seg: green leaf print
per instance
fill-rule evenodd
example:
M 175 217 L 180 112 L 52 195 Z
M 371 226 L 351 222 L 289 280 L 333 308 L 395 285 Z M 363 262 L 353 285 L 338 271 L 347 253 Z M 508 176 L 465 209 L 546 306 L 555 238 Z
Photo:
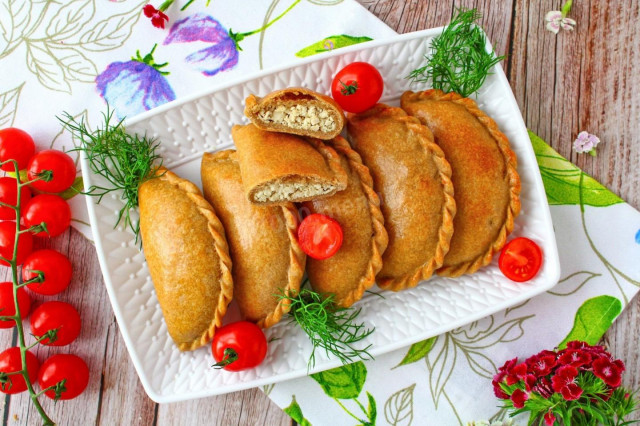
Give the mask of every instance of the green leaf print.
M 17 107 L 17 105 L 20 93 L 24 85 L 24 82 L 15 88 L 3 93 L 0 93 L 0 128 L 11 127 L 13 124 Z
M 413 419 L 413 395 L 416 384 L 414 384 L 398 391 L 391 395 L 385 404 L 384 409 L 385 418 L 388 423 L 393 426 L 397 426 L 404 425 L 409 426 Z
M 598 207 L 602 207 L 624 202 L 621 199 L 555 151 L 533 132 L 529 131 L 529 135 L 535 153 L 549 203 L 553 205 L 567 205 L 580 204 L 580 180 L 582 175 L 582 202 L 587 205 Z
M 586 300 L 580 307 L 576 313 L 573 328 L 566 337 L 559 345 L 559 349 L 565 349 L 568 342 L 576 340 L 584 341 L 591 345 L 595 345 L 605 333 L 622 310 L 622 304 L 620 300 L 612 296 L 606 295 L 596 297 Z
M 425 340 L 414 344 L 410 347 L 407 353 L 403 359 L 395 368 L 400 366 L 410 364 L 422 360 L 429 352 L 437 339 L 437 335 L 433 337 Z
M 333 398 L 342 399 L 348 399 L 357 398 L 362 390 L 366 377 L 367 371 L 363 362 L 360 361 L 355 363 L 346 365 L 329 370 L 310 375 L 315 381 L 319 383 L 322 388 L 327 395 Z
M 359 36 L 361 37 L 346 35 L 334 35 L 312 44 L 298 51 L 295 55 L 301 58 L 317 54 L 352 45 L 372 40 L 372 38 L 365 36 Z
M 293 419 L 297 423 L 301 426 L 311 426 L 311 423 L 306 419 L 304 417 L 301 409 L 295 398 L 295 395 L 292 395 L 292 400 L 291 404 L 287 407 L 282 410 Z
M 366 392 L 367 397 L 368 401 L 367 412 L 369 422 L 366 423 L 370 425 L 374 425 L 376 424 L 377 414 L 377 408 L 376 404 L 375 399 L 369 392 Z

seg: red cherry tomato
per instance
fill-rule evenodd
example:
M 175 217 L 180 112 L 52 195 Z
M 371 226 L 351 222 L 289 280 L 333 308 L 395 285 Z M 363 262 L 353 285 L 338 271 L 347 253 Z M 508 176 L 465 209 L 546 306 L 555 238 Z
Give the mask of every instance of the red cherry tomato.
M 57 329 L 56 339 L 51 343 L 48 338 L 41 341 L 42 344 L 53 346 L 64 346 L 69 344 L 77 338 L 80 332 L 81 326 L 81 319 L 77 310 L 71 305 L 67 303 L 58 301 L 52 301 L 44 303 L 36 308 L 32 313 L 30 317 L 31 329 L 31 333 L 35 336 L 39 337 L 44 335 L 51 330 Z
M 373 66 L 365 62 L 353 62 L 339 71 L 334 78 L 331 86 L 332 96 L 337 103 L 346 111 L 354 113 L 359 113 L 369 109 L 378 102 L 383 92 L 384 85 L 382 77 L 379 71 Z
M 80 395 L 86 389 L 89 379 L 89 370 L 87 365 L 83 359 L 77 356 L 70 354 L 58 354 L 47 359 L 42 365 L 39 371 L 38 378 L 39 385 L 43 389 L 55 385 L 66 378 L 66 381 L 64 386 L 66 390 L 62 392 L 59 399 L 64 400 L 72 399 Z M 44 394 L 54 400 L 56 396 L 54 390 L 48 390 Z
M 518 237 L 506 244 L 502 250 L 499 259 L 499 268 L 505 276 L 513 281 L 522 282 L 532 279 L 538 272 L 542 263 L 542 252 L 539 246 L 531 240 L 523 237 Z
M 265 335 L 259 327 L 253 323 L 246 321 L 239 321 L 224 326 L 217 330 L 212 341 L 212 354 L 217 363 L 215 366 L 230 371 L 238 371 L 252 368 L 260 364 L 264 360 L 267 350 L 267 343 Z
M 54 237 L 60 235 L 69 227 L 71 218 L 71 211 L 69 205 L 62 197 L 52 194 L 41 194 L 34 197 L 26 204 L 23 215 L 23 224 L 27 227 L 38 225 L 45 221 L 47 228 L 48 234 L 43 231 L 33 234 L 37 237 Z
M 13 284 L 10 282 L 0 282 L 0 316 L 12 316 L 16 314 L 13 293 Z M 21 319 L 24 319 L 29 313 L 31 305 L 31 297 L 21 286 L 17 291 L 18 306 L 19 306 Z M 2 320 L 0 323 L 0 328 L 11 328 L 15 326 L 15 320 Z
M 4 176 L 6 177 L 0 177 L 0 202 L 15 206 L 17 203 L 17 195 L 18 191 L 16 179 Z M 0 220 L 16 220 L 16 212 L 12 208 L 5 206 L 0 206 Z M 24 207 L 31 198 L 31 191 L 26 186 L 21 188 L 20 193 L 20 198 L 21 210 L 24 211 Z
M 17 161 L 19 169 L 24 169 L 35 152 L 35 145 L 33 140 L 30 135 L 22 130 L 15 128 L 0 129 L 0 163 L 12 159 Z M 14 172 L 15 170 L 13 163 L 8 163 L 1 166 L 1 170 Z
M 342 245 L 343 235 L 342 229 L 337 221 L 325 215 L 316 213 L 308 216 L 302 221 L 298 229 L 298 241 L 303 251 L 312 258 L 321 260 L 326 259 L 334 255 Z
M 76 176 L 76 169 L 75 164 L 72 158 L 64 152 L 56 150 L 46 150 L 38 152 L 29 162 L 28 167 L 28 180 L 34 180 L 39 174 L 45 170 L 49 170 L 53 173 L 51 181 L 37 180 L 30 184 L 34 188 L 40 191 L 56 193 L 66 190 L 73 184 Z
M 59 293 L 66 289 L 70 283 L 72 272 L 72 267 L 71 263 L 66 256 L 54 250 L 48 249 L 34 251 L 26 258 L 22 267 L 22 278 L 24 282 L 28 281 L 36 277 L 38 274 L 32 271 L 41 271 L 44 275 L 44 281 L 31 283 L 27 285 L 28 289 L 36 293 L 44 295 L 54 295 Z
M 0 372 L 8 373 L 22 370 L 22 363 L 19 347 L 12 347 L 0 353 Z M 24 377 L 20 374 L 8 375 L 8 382 L 0 385 L 0 391 L 6 394 L 16 394 L 25 391 L 27 387 Z M 34 354 L 27 350 L 25 354 L 26 360 L 27 370 L 30 382 L 34 383 L 37 378 L 40 363 Z
M 5 221 L 0 223 L 0 256 L 10 260 L 13 258 L 16 229 L 16 222 Z M 16 262 L 18 266 L 24 262 L 25 258 L 32 252 L 33 244 L 33 238 L 32 234 L 27 232 L 27 233 L 20 234 L 19 238 Z M 7 262 L 0 260 L 0 265 L 9 266 Z M 19 229 L 24 230 L 22 226 Z

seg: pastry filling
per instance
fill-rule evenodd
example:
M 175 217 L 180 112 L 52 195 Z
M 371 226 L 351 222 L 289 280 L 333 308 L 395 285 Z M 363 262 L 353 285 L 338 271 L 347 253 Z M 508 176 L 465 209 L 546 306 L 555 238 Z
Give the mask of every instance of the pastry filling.
M 325 132 L 333 132 L 336 128 L 336 123 L 330 113 L 324 108 L 314 105 L 295 104 L 290 106 L 281 105 L 268 107 L 262 110 L 258 114 L 258 118 L 266 124 L 278 124 L 289 128 L 296 129 Z
M 335 190 L 335 185 L 324 183 L 298 182 L 285 182 L 283 183 L 272 183 L 265 185 L 255 192 L 254 197 L 257 202 L 267 202 L 290 201 L 294 201 L 302 199 L 307 199 L 326 194 Z

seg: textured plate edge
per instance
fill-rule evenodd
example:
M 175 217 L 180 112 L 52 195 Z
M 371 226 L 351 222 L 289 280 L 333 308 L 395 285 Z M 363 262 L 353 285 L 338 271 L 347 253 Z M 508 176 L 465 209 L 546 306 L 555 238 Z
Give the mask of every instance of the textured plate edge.
M 545 200 L 544 214 L 551 242 L 552 253 L 545 252 L 546 267 L 552 268 L 550 273 L 552 277 L 545 285 L 536 287 L 534 291 L 524 293 L 515 298 L 448 324 L 381 347 L 374 348 L 369 352 L 375 356 L 391 352 L 428 338 L 438 335 L 508 308 L 543 293 L 557 284 L 561 274 L 557 246 L 549 208 L 540 174 L 536 172 L 534 187 L 540 197 Z M 335 50 L 316 57 L 312 57 L 266 70 L 261 70 L 230 81 L 223 84 L 173 101 L 124 121 L 125 126 L 148 120 L 157 115 L 195 100 L 249 81 L 296 67 L 322 61 L 328 58 L 359 51 L 372 49 L 403 41 L 429 37 L 441 33 L 443 26 L 376 40 Z M 135 354 L 134 345 L 127 328 L 119 327 L 131 359 L 145 391 L 152 400 L 159 403 L 175 402 L 212 396 L 248 389 L 272 383 L 282 382 L 340 366 L 340 360 L 326 361 L 321 365 L 306 372 L 301 370 L 277 376 L 275 381 L 272 377 L 245 382 L 218 388 L 175 395 L 159 395 L 152 387 L 146 376 L 140 359 Z M 125 324 L 123 315 L 118 306 L 109 270 L 106 267 L 106 260 L 102 247 L 102 242 L 98 232 L 94 204 L 91 197 L 87 197 L 87 204 L 98 257 L 108 295 L 118 324 Z M 495 67 L 498 79 L 507 89 L 507 96 L 514 111 L 518 111 L 520 132 L 528 139 L 527 129 L 511 87 L 501 66 L 498 63 Z M 82 172 L 85 182 L 91 182 L 87 160 L 84 154 L 81 160 Z M 530 157 L 536 159 L 532 146 L 528 145 L 524 149 L 529 151 Z M 487 46 L 491 46 L 487 37 Z

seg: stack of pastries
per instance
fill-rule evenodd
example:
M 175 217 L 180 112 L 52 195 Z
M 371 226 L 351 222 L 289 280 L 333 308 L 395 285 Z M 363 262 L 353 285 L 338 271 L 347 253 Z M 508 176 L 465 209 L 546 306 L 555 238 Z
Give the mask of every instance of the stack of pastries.
M 378 104 L 363 113 L 346 115 L 332 99 L 302 88 L 288 88 L 261 97 L 247 97 L 245 113 L 252 123 L 233 126 L 232 135 L 237 149 L 204 154 L 201 167 L 203 193 L 191 183 L 166 170 L 140 186 L 140 223 L 145 255 L 170 335 L 182 351 L 198 348 L 212 338 L 233 296 L 244 318 L 266 328 L 278 322 L 290 307 L 283 295 L 296 295 L 306 270 L 311 287 L 319 293 L 334 295 L 334 301 L 343 308 L 353 305 L 376 281 L 380 288 L 396 291 L 412 287 L 436 273 L 446 277 L 472 273 L 488 263 L 504 244 L 519 210 L 520 181 L 516 169 L 516 158 L 494 121 L 480 110 L 473 100 L 435 90 L 418 93 L 406 92 L 401 98 L 401 108 Z M 325 260 L 307 259 L 297 240 L 297 229 L 301 214 L 322 213 L 339 222 L 344 237 L 342 246 L 335 255 Z M 339 135 L 346 125 L 349 141 Z

